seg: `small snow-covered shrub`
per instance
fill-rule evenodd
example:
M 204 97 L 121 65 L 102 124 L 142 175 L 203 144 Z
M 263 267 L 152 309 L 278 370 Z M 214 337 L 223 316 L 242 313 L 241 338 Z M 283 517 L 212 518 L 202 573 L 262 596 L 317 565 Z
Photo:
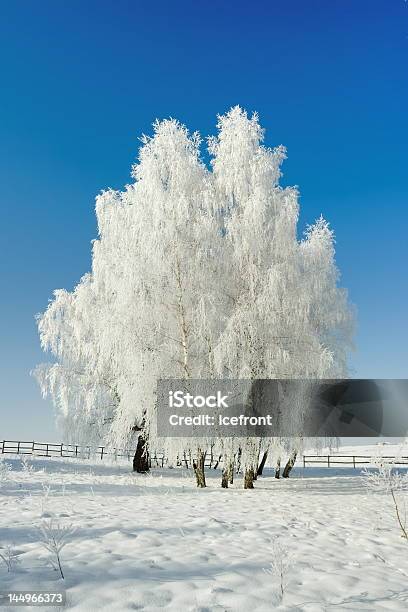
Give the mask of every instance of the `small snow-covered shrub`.
M 0 558 L 3 563 L 7 569 L 7 572 L 12 572 L 20 562 L 19 558 L 15 550 L 11 545 L 7 545 L 0 553 Z
M 402 473 L 395 469 L 395 465 L 391 462 L 387 461 L 381 457 L 373 460 L 372 462 L 375 467 L 375 471 L 371 471 L 365 467 L 362 471 L 362 473 L 366 487 L 372 492 L 377 493 L 390 494 L 392 499 L 397 520 L 403 537 L 408 541 L 408 527 L 406 519 L 406 511 L 402 512 L 401 505 L 405 505 L 405 499 L 402 499 L 402 495 L 408 491 L 408 473 Z
M 11 465 L 5 462 L 3 457 L 0 457 L 0 489 L 10 478 L 10 473 L 12 469 Z
M 279 539 L 275 539 L 272 548 L 272 560 L 268 568 L 263 568 L 264 572 L 274 576 L 278 579 L 279 584 L 280 598 L 282 602 L 284 595 L 289 579 L 289 572 L 293 565 L 293 558 L 286 546 L 281 543 Z
M 53 519 L 48 520 L 44 520 L 38 528 L 40 535 L 40 543 L 51 555 L 51 563 L 56 570 L 59 571 L 61 578 L 65 579 L 61 563 L 61 558 L 60 554 L 62 550 L 67 544 L 69 539 L 73 534 L 75 530 L 71 525 L 63 526 L 58 523 L 54 523 Z
M 22 471 L 27 474 L 32 474 L 34 471 L 34 467 L 29 460 L 27 456 L 23 455 L 21 457 Z
M 44 483 L 42 483 L 42 494 L 40 498 L 40 500 L 41 516 L 49 514 L 48 513 L 48 502 L 51 491 L 51 486 Z

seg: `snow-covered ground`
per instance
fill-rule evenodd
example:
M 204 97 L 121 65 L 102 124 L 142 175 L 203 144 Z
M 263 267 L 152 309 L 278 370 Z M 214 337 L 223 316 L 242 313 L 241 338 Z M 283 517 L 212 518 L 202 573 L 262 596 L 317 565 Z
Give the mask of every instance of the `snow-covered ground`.
M 154 469 L 150 475 L 133 475 L 129 466 L 70 460 L 30 460 L 31 470 L 23 470 L 21 460 L 5 458 L 12 466 L 11 478 L 0 490 L 0 554 L 9 543 L 21 562 L 9 573 L 4 563 L 0 568 L 0 590 L 46 590 L 67 589 L 67 609 L 81 611 L 107 610 L 111 612 L 131 610 L 183 612 L 301 610 L 312 612 L 331 610 L 408 610 L 408 542 L 401 538 L 390 498 L 367 491 L 359 471 L 351 468 L 297 468 L 290 480 L 275 480 L 269 472 L 255 483 L 255 491 L 243 490 L 240 479 L 228 490 L 219 489 L 219 474 L 208 469 L 208 489 L 197 491 L 190 473 L 180 469 Z M 55 525 L 72 525 L 75 529 L 61 554 L 65 580 L 61 579 L 49 562 L 50 555 L 42 546 L 37 528 L 52 517 Z M 286 564 L 283 601 L 280 595 L 280 579 L 272 564 Z M 364 454 L 359 446 L 355 453 Z

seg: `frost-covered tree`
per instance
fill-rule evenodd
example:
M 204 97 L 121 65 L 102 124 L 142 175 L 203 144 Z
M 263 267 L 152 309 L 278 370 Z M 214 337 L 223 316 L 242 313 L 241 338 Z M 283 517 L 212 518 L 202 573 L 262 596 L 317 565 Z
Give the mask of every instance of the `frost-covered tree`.
M 401 536 L 408 542 L 408 527 L 406 513 L 406 499 L 400 499 L 408 492 L 408 472 L 400 472 L 396 469 L 395 464 L 389 458 L 385 459 L 380 456 L 372 458 L 371 462 L 375 468 L 375 471 L 365 468 L 361 471 L 364 478 L 364 483 L 371 492 L 381 494 L 390 494 L 393 503 L 395 515 L 401 532 Z
M 235 378 L 329 378 L 346 375 L 346 353 L 350 343 L 351 319 L 345 292 L 337 287 L 338 274 L 334 261 L 333 235 L 326 222 L 321 218 L 308 230 L 304 241 L 297 240 L 298 194 L 295 188 L 283 188 L 279 185 L 280 167 L 285 155 L 284 148 L 270 149 L 262 145 L 263 135 L 256 113 L 250 118 L 238 106 L 219 119 L 219 135 L 210 141 L 214 181 L 218 197 L 224 211 L 226 252 L 232 251 L 230 264 L 233 308 L 217 348 L 217 366 L 219 371 Z M 260 446 L 259 442 L 250 439 L 243 442 L 246 471 L 245 484 L 250 488 L 256 472 Z M 300 435 L 302 402 L 297 402 L 299 410 L 291 410 L 287 417 L 297 421 Z
M 222 310 L 223 294 L 217 289 L 223 275 L 221 248 L 223 244 L 209 173 L 199 158 L 199 138 L 197 134 L 190 135 L 176 120 L 155 123 L 153 138 L 144 137 L 138 162 L 133 169 L 134 183 L 123 192 L 107 191 L 98 198 L 96 208 L 99 236 L 93 247 L 92 271 L 72 293 L 59 291 L 45 313 L 38 320 L 43 348 L 52 350 L 58 362 L 37 370 L 44 392 L 50 392 L 70 431 L 76 432 L 72 422 L 79 423 L 83 435 L 93 433 L 100 436 L 104 425 L 108 424 L 105 437 L 116 445 L 128 443 L 134 429 L 142 430 L 145 436 L 154 439 L 154 414 L 156 383 L 159 378 L 208 378 L 214 376 L 214 353 L 225 315 Z M 189 449 L 197 456 L 196 473 L 200 487 L 205 484 L 203 468 L 204 450 L 202 443 Z M 110 409 L 101 411 L 102 395 L 108 395 L 102 401 Z
M 323 218 L 307 230 L 304 240 L 297 239 L 298 197 L 296 189 L 279 186 L 284 148 L 269 149 L 262 144 L 263 134 L 256 114 L 250 117 L 237 106 L 219 119 L 217 136 L 209 140 L 210 169 L 200 159 L 200 138 L 173 119 L 155 123 L 153 137 L 143 137 L 138 160 L 133 169 L 133 182 L 122 192 L 108 190 L 97 197 L 96 210 L 99 236 L 93 245 L 92 269 L 71 293 L 60 289 L 38 322 L 43 349 L 50 350 L 57 361 L 36 370 L 44 393 L 50 393 L 67 430 L 74 436 L 96 440 L 104 439 L 117 446 L 131 443 L 135 436 L 153 446 L 165 446 L 169 455 L 189 454 L 193 457 L 198 486 L 205 486 L 204 461 L 207 446 L 215 443 L 224 457 L 223 486 L 233 477 L 234 457 L 241 456 L 245 469 L 245 486 L 250 488 L 257 473 L 259 454 L 285 446 L 293 455 L 300 446 L 305 401 L 294 401 L 285 414 L 299 440 L 228 439 L 224 440 L 157 439 L 155 404 L 157 379 L 164 378 L 198 379 L 223 377 L 247 379 L 333 377 L 346 375 L 351 320 L 345 292 L 337 287 L 338 275 L 334 260 L 333 234 Z
M 128 385 L 132 384 L 132 395 L 122 406 L 124 413 L 118 412 L 114 423 L 122 438 L 128 429 L 126 419 L 132 406 L 143 406 L 145 430 L 150 439 L 155 439 L 155 397 L 156 383 L 159 378 L 210 378 L 214 376 L 213 355 L 224 317 L 220 307 L 222 300 L 217 287 L 222 279 L 221 257 L 222 237 L 219 228 L 208 171 L 200 160 L 199 153 L 200 140 L 197 134 L 190 135 L 185 128 L 172 119 L 155 124 L 154 137 L 144 139 L 138 162 L 132 171 L 136 182 L 128 192 L 130 221 L 138 236 L 137 250 L 127 262 L 131 268 L 135 259 L 140 270 L 134 282 L 136 286 L 142 284 L 144 302 L 137 313 L 140 320 L 135 329 L 135 335 L 142 332 L 140 353 L 148 367 L 134 371 L 134 349 L 130 347 L 123 360 L 130 365 L 124 369 L 130 373 Z M 199 486 L 205 486 L 203 466 L 205 447 L 189 442 L 189 448 L 196 457 L 195 469 Z M 132 300 L 135 290 L 127 280 L 123 292 L 128 296 L 120 302 Z M 173 440 L 173 450 L 176 445 L 181 452 L 180 440 Z

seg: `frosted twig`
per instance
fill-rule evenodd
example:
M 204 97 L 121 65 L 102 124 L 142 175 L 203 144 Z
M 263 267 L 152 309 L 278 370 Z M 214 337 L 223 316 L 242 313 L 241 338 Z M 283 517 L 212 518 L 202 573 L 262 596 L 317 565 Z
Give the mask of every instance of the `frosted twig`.
M 43 521 L 38 529 L 40 534 L 40 542 L 45 549 L 51 553 L 52 557 L 51 563 L 57 568 L 60 573 L 62 579 L 65 579 L 64 574 L 62 569 L 60 553 L 67 543 L 69 538 L 75 531 L 72 525 L 66 526 L 62 526 L 51 519 L 48 521 Z

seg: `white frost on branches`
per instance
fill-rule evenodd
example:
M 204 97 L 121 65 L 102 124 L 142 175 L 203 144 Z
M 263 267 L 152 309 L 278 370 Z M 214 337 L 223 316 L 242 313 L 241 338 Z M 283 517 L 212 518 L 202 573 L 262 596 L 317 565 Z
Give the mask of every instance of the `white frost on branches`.
M 9 481 L 10 477 L 10 473 L 12 469 L 11 465 L 5 462 L 3 457 L 0 457 L 0 487 L 1 489 L 3 485 Z
M 374 471 L 364 468 L 362 473 L 366 487 L 371 491 L 375 493 L 390 495 L 393 503 L 396 518 L 403 538 L 408 541 L 408 531 L 406 509 L 406 497 L 404 496 L 408 490 L 408 472 L 399 472 L 394 465 L 398 458 L 393 462 L 379 456 L 372 459 L 372 464 L 376 467 Z
M 339 275 L 334 260 L 334 234 L 323 217 L 307 229 L 303 241 L 296 238 L 299 209 L 297 189 L 280 187 L 281 166 L 286 154 L 283 146 L 272 149 L 263 146 L 263 132 L 255 113 L 252 117 L 236 106 L 218 119 L 218 134 L 209 140 L 210 168 L 200 158 L 201 138 L 173 119 L 155 122 L 152 137 L 143 136 L 138 159 L 132 170 L 133 181 L 123 192 L 108 190 L 97 197 L 96 207 L 99 235 L 93 244 L 92 268 L 72 292 L 59 289 L 38 322 L 42 348 L 51 352 L 56 362 L 38 367 L 36 373 L 44 394 L 50 394 L 69 440 L 94 444 L 104 439 L 119 447 L 129 443 L 136 428 L 142 428 L 152 445 L 168 443 L 170 455 L 197 450 L 197 440 L 158 441 L 155 430 L 155 392 L 158 378 L 333 378 L 347 375 L 347 354 L 351 345 L 352 317 L 345 290 L 338 288 Z M 245 455 L 245 441 L 236 440 L 228 451 L 231 456 L 240 445 Z M 204 449 L 210 440 L 200 442 Z
M 38 529 L 41 544 L 51 555 L 50 561 L 53 566 L 59 573 L 62 579 L 65 579 L 61 561 L 61 552 L 68 542 L 71 537 L 75 532 L 75 530 L 71 525 L 67 526 L 62 526 L 51 519 L 47 521 L 45 519 L 41 524 Z

